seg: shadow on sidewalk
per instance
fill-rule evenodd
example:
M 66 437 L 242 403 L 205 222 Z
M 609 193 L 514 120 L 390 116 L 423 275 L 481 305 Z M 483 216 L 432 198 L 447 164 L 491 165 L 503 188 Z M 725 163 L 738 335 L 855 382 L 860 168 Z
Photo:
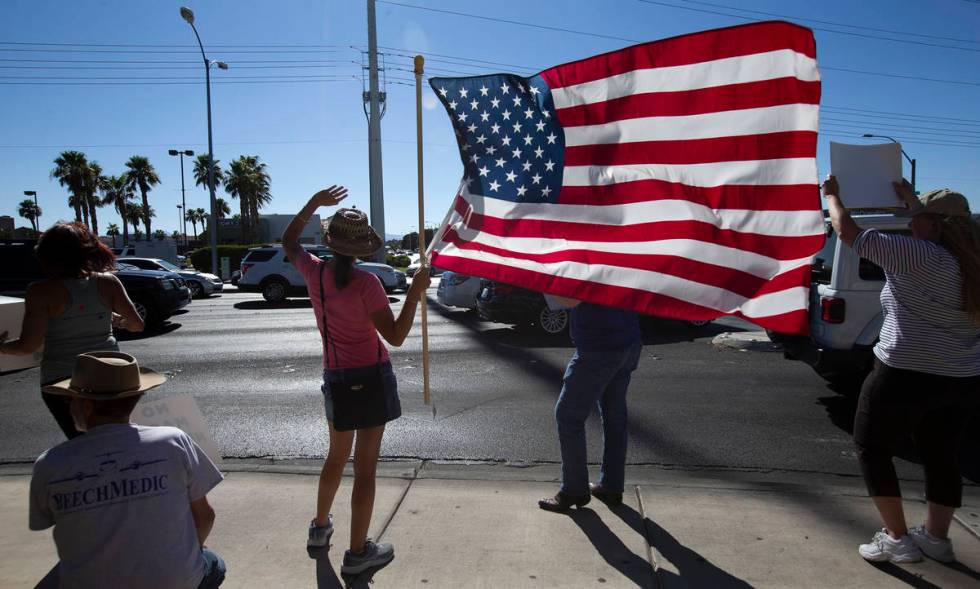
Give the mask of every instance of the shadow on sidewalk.
M 741 589 L 752 588 L 750 584 L 727 572 L 712 563 L 695 551 L 683 545 L 665 529 L 627 505 L 619 505 L 609 509 L 635 531 L 646 539 L 647 543 L 651 546 L 677 569 L 678 574 L 663 570 L 661 579 L 666 586 L 675 586 L 679 582 L 688 587 L 710 587 L 714 589 Z
M 908 585 L 917 589 L 940 589 L 940 586 L 930 582 L 908 570 L 889 562 L 890 563 L 869 563 L 870 565 L 884 573 Z
M 316 561 L 316 589 L 367 589 L 373 581 L 373 576 L 385 566 L 370 568 L 355 576 L 343 575 L 343 583 L 337 575 L 329 557 L 329 546 L 320 548 L 307 548 L 309 557 Z
M 569 512 L 570 517 L 580 528 L 606 562 L 638 586 L 643 587 L 655 587 L 655 573 L 650 563 L 646 559 L 636 555 L 615 535 L 601 519 L 596 512 L 588 508 L 578 508 Z

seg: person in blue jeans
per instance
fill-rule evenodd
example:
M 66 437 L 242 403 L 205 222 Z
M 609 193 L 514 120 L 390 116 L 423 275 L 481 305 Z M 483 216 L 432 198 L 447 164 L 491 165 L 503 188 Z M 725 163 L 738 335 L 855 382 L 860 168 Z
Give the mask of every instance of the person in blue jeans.
M 564 512 L 574 506 L 580 507 L 588 504 L 592 496 L 611 505 L 621 505 L 625 481 L 625 467 L 628 437 L 627 426 L 627 392 L 633 371 L 637 368 L 643 344 L 636 312 L 606 307 L 559 297 L 548 297 L 570 309 L 571 335 L 576 351 L 566 368 L 561 393 L 555 410 L 562 462 L 562 485 L 557 495 L 539 501 L 539 507 L 547 511 Z M 598 408 L 603 430 L 603 455 L 599 481 L 595 484 L 589 483 L 585 423 L 593 408 Z

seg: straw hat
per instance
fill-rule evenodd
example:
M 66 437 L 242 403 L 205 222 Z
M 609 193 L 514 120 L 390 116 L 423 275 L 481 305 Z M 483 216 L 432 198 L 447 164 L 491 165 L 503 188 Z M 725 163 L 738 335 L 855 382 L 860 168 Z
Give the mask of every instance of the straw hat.
M 336 253 L 356 257 L 367 256 L 372 254 L 382 247 L 382 239 L 369 224 L 365 213 L 357 209 L 341 208 L 332 216 L 328 218 L 325 239 L 325 244 Z
M 45 392 L 94 400 L 112 400 L 141 394 L 166 382 L 166 376 L 149 369 L 140 367 L 133 356 L 119 352 L 106 351 L 84 353 L 76 356 L 72 377 L 56 383 L 42 387 Z

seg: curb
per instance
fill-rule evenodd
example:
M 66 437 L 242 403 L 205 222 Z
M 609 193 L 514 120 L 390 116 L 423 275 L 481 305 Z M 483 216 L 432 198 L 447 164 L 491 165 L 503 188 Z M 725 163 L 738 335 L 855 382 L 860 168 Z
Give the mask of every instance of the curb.
M 781 352 L 782 348 L 780 345 L 772 342 L 764 331 L 749 331 L 745 332 L 723 332 L 714 337 L 711 342 L 714 347 L 721 349 L 727 349 L 741 351 L 766 352 Z

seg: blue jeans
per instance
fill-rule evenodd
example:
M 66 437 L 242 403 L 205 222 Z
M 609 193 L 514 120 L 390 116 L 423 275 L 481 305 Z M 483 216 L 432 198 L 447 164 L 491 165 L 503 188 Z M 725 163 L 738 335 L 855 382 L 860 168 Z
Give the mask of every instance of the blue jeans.
M 205 561 L 205 575 L 199 584 L 198 589 L 215 589 L 219 587 L 224 580 L 226 572 L 226 566 L 222 558 L 210 549 L 205 548 L 201 551 Z
M 585 423 L 593 408 L 598 408 L 603 430 L 603 455 L 599 484 L 610 491 L 623 492 L 627 446 L 627 411 L 626 396 L 632 373 L 637 367 L 642 348 L 642 342 L 637 342 L 627 348 L 615 350 L 577 350 L 568 365 L 564 376 L 562 390 L 555 410 L 562 462 L 562 492 L 577 496 L 588 495 L 587 447 L 585 433 Z
M 330 390 L 331 383 L 337 384 L 359 379 L 368 374 L 378 369 L 376 364 L 366 367 L 339 369 L 323 369 L 323 383 L 320 388 L 324 398 L 326 420 L 331 423 L 334 421 L 333 406 Z M 402 415 L 401 407 L 397 389 L 397 380 L 390 361 L 383 361 L 380 366 L 383 381 L 389 421 L 396 419 Z

